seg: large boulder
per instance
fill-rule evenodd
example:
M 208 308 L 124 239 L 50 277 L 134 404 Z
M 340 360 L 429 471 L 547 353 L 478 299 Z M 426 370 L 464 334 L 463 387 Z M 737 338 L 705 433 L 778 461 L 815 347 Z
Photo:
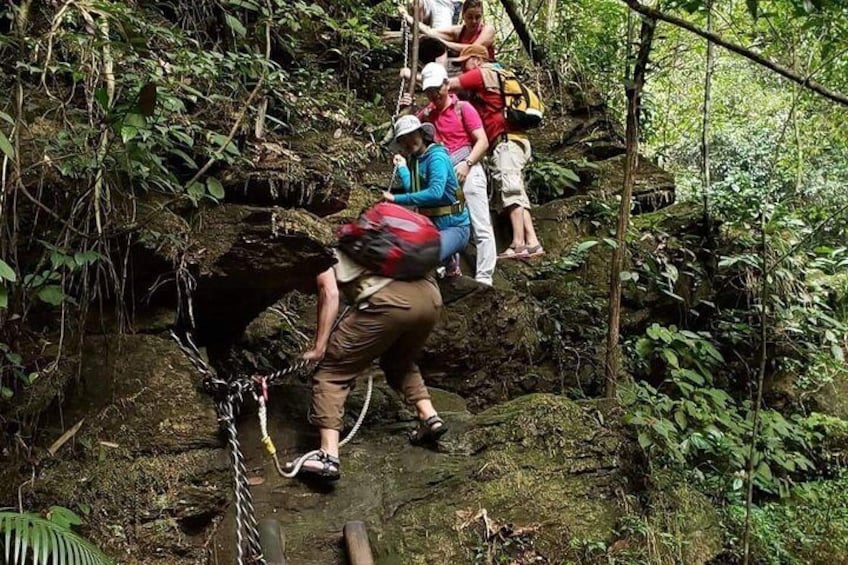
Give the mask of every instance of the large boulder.
M 269 140 L 258 142 L 250 146 L 249 156 L 253 167 L 229 168 L 221 178 L 227 190 L 227 202 L 240 202 L 253 205 L 302 208 L 321 216 L 336 213 L 346 208 L 352 187 L 368 167 L 371 157 L 359 141 L 338 131 L 335 135 L 331 132 L 319 133 L 295 138 L 288 143 Z
M 315 276 L 332 265 L 333 259 L 328 246 L 332 241 L 332 230 L 318 218 L 304 211 L 274 208 L 270 209 L 225 205 L 204 211 L 191 235 L 192 246 L 186 262 L 197 271 L 194 298 L 196 321 L 201 340 L 207 343 L 231 343 L 257 315 L 289 291 L 314 288 Z
M 73 441 L 61 448 L 55 459 L 48 459 L 36 480 L 21 490 L 28 508 L 40 508 L 56 504 L 75 509 L 87 508 L 87 536 L 110 553 L 122 556 L 123 563 L 194 564 L 205 555 L 204 547 L 216 517 L 223 513 L 229 500 L 229 468 L 227 456 L 218 436 L 218 425 L 212 400 L 198 390 L 199 376 L 173 341 L 153 335 L 106 335 L 87 338 L 83 344 L 79 385 L 69 395 L 63 409 L 65 423 L 83 422 Z
M 419 363 L 427 382 L 461 395 L 474 407 L 490 404 L 536 390 L 538 378 L 527 374 L 535 372 L 530 370 L 539 354 L 540 342 L 537 327 L 540 312 L 526 295 L 511 291 L 488 288 L 482 288 L 444 306 L 439 322 L 428 340 Z

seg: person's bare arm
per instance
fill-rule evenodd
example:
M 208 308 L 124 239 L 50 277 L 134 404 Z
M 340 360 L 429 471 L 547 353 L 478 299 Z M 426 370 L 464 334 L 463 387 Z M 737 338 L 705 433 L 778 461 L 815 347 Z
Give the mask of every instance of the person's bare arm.
M 448 49 L 459 52 L 469 44 L 457 42 L 461 31 L 461 26 L 457 26 L 441 30 L 432 30 L 436 34 L 428 34 L 441 39 Z M 495 28 L 489 24 L 485 24 L 480 35 L 473 43 L 481 45 L 488 48 L 494 44 L 495 36 Z
M 479 162 L 487 152 L 489 147 L 489 143 L 484 128 L 480 127 L 472 131 L 471 134 L 475 141 L 474 145 L 468 159 L 475 163 L 475 164 Z
M 495 27 L 489 24 L 485 24 L 482 29 L 480 36 L 473 43 L 478 44 L 488 47 L 494 45 L 495 37 Z
M 489 144 L 484 128 L 480 127 L 472 131 L 471 134 L 475 141 L 467 160 L 469 160 L 474 164 L 478 163 L 488 150 Z M 463 184 L 469 172 L 471 170 L 466 161 L 460 161 L 455 167 L 455 173 L 459 182 Z
M 311 361 L 320 361 L 324 356 L 333 326 L 339 310 L 339 292 L 333 267 L 318 275 L 316 281 L 318 289 L 317 323 L 315 343 L 313 349 L 303 354 L 303 359 Z

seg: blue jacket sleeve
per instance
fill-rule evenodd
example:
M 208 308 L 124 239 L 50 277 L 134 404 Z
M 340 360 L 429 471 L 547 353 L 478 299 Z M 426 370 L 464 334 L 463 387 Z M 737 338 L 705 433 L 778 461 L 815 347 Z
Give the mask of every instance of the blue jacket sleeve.
M 446 153 L 437 153 L 426 160 L 426 169 L 424 173 L 427 179 L 427 184 L 418 192 L 394 196 L 397 204 L 427 207 L 435 207 L 447 203 L 445 196 L 449 176 L 452 171 L 452 166 Z
M 411 174 L 409 169 L 407 166 L 398 167 L 398 176 L 401 182 L 404 191 L 409 192 L 411 188 Z M 398 196 L 402 196 L 400 195 L 396 195 L 396 200 Z

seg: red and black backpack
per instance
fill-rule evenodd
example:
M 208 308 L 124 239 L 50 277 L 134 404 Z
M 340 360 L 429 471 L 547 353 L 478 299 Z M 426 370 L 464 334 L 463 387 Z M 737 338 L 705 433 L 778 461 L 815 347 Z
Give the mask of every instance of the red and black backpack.
M 401 206 L 387 202 L 381 202 L 362 212 L 356 221 L 341 226 L 337 233 L 340 250 L 375 274 L 401 280 L 412 280 L 422 278 L 438 266 L 440 251 L 439 231 L 428 218 Z

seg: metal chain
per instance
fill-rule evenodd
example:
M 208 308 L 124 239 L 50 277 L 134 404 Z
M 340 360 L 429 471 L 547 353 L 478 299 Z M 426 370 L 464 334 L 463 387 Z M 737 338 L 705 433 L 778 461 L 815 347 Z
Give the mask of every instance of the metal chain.
M 409 64 L 409 26 L 405 17 L 402 17 L 402 36 L 404 60 L 404 64 L 403 68 L 408 68 Z M 406 79 L 402 76 L 398 95 L 395 112 L 392 118 L 392 123 L 400 112 L 401 105 L 401 101 L 406 89 Z M 411 80 L 414 80 L 416 69 L 410 69 L 412 76 Z

